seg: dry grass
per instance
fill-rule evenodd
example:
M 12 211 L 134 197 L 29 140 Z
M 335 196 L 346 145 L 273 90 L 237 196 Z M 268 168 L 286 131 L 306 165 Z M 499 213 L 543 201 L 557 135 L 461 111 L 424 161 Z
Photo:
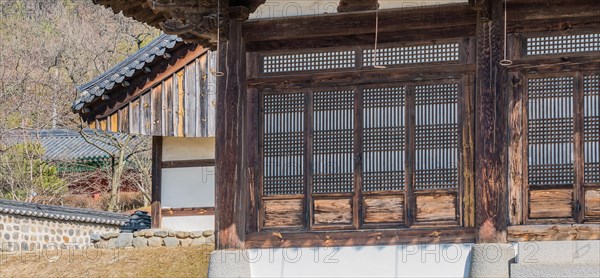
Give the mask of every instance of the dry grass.
M 33 252 L 0 253 L 0 277 L 130 277 L 206 277 L 208 268 L 208 256 L 213 248 L 209 246 L 202 247 L 174 248 L 157 248 L 114 250 L 103 250 L 91 248 L 87 250 L 52 250 Z

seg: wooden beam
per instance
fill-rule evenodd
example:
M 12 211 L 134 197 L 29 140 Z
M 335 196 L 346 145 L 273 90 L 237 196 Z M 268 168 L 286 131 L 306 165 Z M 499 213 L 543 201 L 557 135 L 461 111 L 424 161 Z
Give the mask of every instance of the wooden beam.
M 242 36 L 242 18 L 232 17 L 229 23 L 229 41 L 220 44 L 218 70 L 223 72 L 223 76 L 219 77 L 217 81 L 216 142 L 216 235 L 216 248 L 220 250 L 234 249 L 243 247 L 245 231 L 244 217 L 240 216 L 245 214 L 244 207 L 245 198 L 242 187 L 246 187 L 245 180 L 246 174 L 243 138 L 244 110 L 245 103 L 246 77 L 245 53 Z M 232 10 L 232 14 L 243 14 Z
M 506 241 L 507 211 L 506 153 L 505 142 L 507 138 L 507 112 L 508 108 L 506 104 L 507 94 L 507 70 L 499 64 L 502 57 L 504 40 L 503 35 L 503 0 L 489 0 L 491 8 L 489 21 L 480 10 L 477 23 L 477 35 L 476 110 L 476 144 L 474 156 L 475 172 L 476 215 L 477 241 L 483 243 L 497 243 Z
M 472 243 L 475 239 L 475 230 L 471 228 L 453 227 L 445 227 L 441 226 L 434 228 L 413 228 L 382 230 L 331 231 L 308 231 L 285 232 L 266 231 L 247 235 L 245 248 L 264 248 L 297 247 L 317 247 L 350 246 L 388 245 L 409 244 L 429 244 L 452 243 Z
M 191 208 L 165 208 L 161 209 L 162 218 L 163 217 L 188 216 L 211 215 L 215 215 L 215 208 L 213 207 L 195 207 Z
M 350 12 L 370 10 L 376 10 L 379 5 L 378 0 L 340 0 L 337 10 L 339 13 Z
M 153 136 L 152 139 L 152 189 L 151 198 L 152 196 L 151 205 L 151 224 L 152 228 L 160 228 L 161 224 L 161 194 L 162 172 L 162 156 L 163 138 L 158 136 Z
M 556 225 L 534 225 L 512 226 L 508 227 L 508 241 L 512 242 L 535 241 L 542 241 L 549 240 L 547 241 L 568 240 L 600 240 L 600 225 L 596 224 L 558 224 Z
M 199 160 L 190 160 L 168 161 L 163 161 L 162 164 L 162 168 L 179 168 L 200 167 L 204 167 L 215 166 L 215 160 L 213 159 L 203 159 Z

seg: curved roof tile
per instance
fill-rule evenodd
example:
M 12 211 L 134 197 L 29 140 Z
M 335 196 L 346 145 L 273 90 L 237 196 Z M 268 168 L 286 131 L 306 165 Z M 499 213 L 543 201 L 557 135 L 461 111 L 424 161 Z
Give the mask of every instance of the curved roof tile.
M 168 50 L 173 49 L 177 43 L 184 41 L 175 35 L 170 35 L 162 34 L 153 41 L 106 72 L 87 83 L 77 87 L 78 97 L 72 105 L 72 109 L 75 111 L 81 110 L 87 103 L 90 103 L 118 84 L 121 84 L 126 78 L 130 78 L 138 71 L 144 68 L 147 64 L 151 63 L 158 57 L 163 55 Z

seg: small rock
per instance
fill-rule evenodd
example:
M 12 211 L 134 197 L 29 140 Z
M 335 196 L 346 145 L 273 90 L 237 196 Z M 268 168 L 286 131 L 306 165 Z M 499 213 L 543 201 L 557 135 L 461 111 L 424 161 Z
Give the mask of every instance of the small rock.
M 177 238 L 171 237 L 167 237 L 163 239 L 166 247 L 177 247 L 179 244 L 179 240 Z
M 108 240 L 108 247 L 110 248 L 114 248 L 118 247 L 116 245 L 116 238 L 112 238 Z
M 191 245 L 192 239 L 190 238 L 185 238 L 183 239 L 179 239 L 180 243 L 180 246 L 185 247 L 189 247 Z
M 132 241 L 133 247 L 136 248 L 144 248 L 148 246 L 148 239 L 147 239 L 143 237 L 134 237 Z
M 131 247 L 133 243 L 133 233 L 120 233 L 117 238 L 116 241 L 116 247 L 119 248 Z
M 203 231 L 202 235 L 205 237 L 208 237 L 214 235 L 214 231 L 212 230 L 205 230 L 207 231 Z
M 94 246 L 99 249 L 108 249 L 108 241 L 99 241 L 95 243 L 94 242 Z
M 160 230 L 156 230 L 158 231 L 154 231 L 154 236 L 160 237 L 164 238 L 168 236 L 168 231 Z
M 101 238 L 100 234 L 96 233 L 91 233 L 90 236 L 90 240 L 93 242 L 97 242 L 101 240 Z
M 180 239 L 184 239 L 189 237 L 190 235 L 190 233 L 189 232 L 181 231 L 177 231 L 176 233 L 175 231 L 175 236 Z
M 214 244 L 215 242 L 215 236 L 213 235 L 206 237 L 206 243 L 209 244 Z
M 175 236 L 175 232 L 170 230 L 168 232 L 168 236 L 170 237 L 174 237 Z
M 163 239 L 159 237 L 152 237 L 148 239 L 148 246 L 153 247 L 159 247 L 163 245 Z
M 203 235 L 202 231 L 194 231 L 190 233 L 190 237 L 194 239 L 197 238 L 203 237 Z
M 137 231 L 133 232 L 133 236 L 135 237 L 138 237 L 143 236 L 142 232 L 140 231 Z
M 119 233 L 115 232 L 107 232 L 109 233 L 105 233 L 101 235 L 101 238 L 107 240 L 118 237 Z
M 150 229 L 143 229 L 145 230 L 138 231 L 139 236 L 143 236 L 149 238 L 154 236 L 154 230 Z
M 202 246 L 206 242 L 204 237 L 200 237 L 192 239 L 191 246 Z

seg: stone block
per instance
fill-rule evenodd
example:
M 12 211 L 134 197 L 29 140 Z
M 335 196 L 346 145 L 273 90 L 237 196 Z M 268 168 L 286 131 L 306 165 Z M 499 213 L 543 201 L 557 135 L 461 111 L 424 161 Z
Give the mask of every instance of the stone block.
M 148 247 L 148 239 L 147 239 L 144 237 L 134 237 L 132 241 L 132 244 L 134 248 L 143 248 Z
M 190 237 L 194 239 L 196 238 L 203 237 L 203 235 L 202 231 L 194 231 L 190 232 Z
M 600 262 L 600 240 L 582 240 L 580 241 L 541 241 L 519 242 L 518 244 L 518 254 L 516 262 L 520 264 L 559 264 L 582 263 L 595 263 Z
M 549 277 L 593 277 L 595 278 L 600 277 L 600 265 L 597 261 L 596 263 L 579 264 L 575 263 L 567 264 L 511 264 L 510 277 L 544 278 Z
M 101 235 L 102 240 L 103 239 L 108 240 L 113 238 L 117 238 L 119 235 L 119 233 L 115 232 L 108 232 Z
M 174 237 L 167 237 L 163 240 L 164 242 L 166 247 L 175 247 L 179 246 L 180 240 Z
M 190 233 L 189 232 L 181 231 L 177 231 L 176 233 L 175 231 L 175 236 L 180 239 L 188 238 L 190 235 Z
M 203 237 L 199 237 L 192 239 L 191 246 L 201 246 L 205 244 L 206 242 L 205 238 Z
M 159 237 L 152 237 L 148 239 L 148 246 L 153 247 L 158 247 L 163 246 L 163 238 Z
M 215 242 L 215 237 L 216 236 L 212 235 L 205 238 L 207 244 L 214 244 Z
M 120 233 L 118 237 L 116 239 L 116 247 L 120 248 L 131 247 L 133 244 L 133 233 Z
M 101 240 L 102 239 L 99 233 L 90 233 L 90 240 L 93 242 L 97 242 Z
M 204 237 L 208 237 L 214 235 L 214 231 L 212 230 L 205 230 L 207 231 L 203 231 L 203 233 L 202 233 Z
M 191 245 L 192 239 L 190 238 L 182 238 L 184 239 L 179 239 L 180 243 L 178 244 L 182 247 L 189 247 Z
M 514 259 L 515 255 L 514 247 L 510 244 L 476 244 L 472 246 L 471 255 L 471 262 L 470 277 L 480 278 L 481 277 L 509 277 L 509 267 L 510 261 Z
M 162 230 L 158 230 L 154 231 L 154 236 L 158 237 L 165 238 L 168 236 L 168 231 Z

